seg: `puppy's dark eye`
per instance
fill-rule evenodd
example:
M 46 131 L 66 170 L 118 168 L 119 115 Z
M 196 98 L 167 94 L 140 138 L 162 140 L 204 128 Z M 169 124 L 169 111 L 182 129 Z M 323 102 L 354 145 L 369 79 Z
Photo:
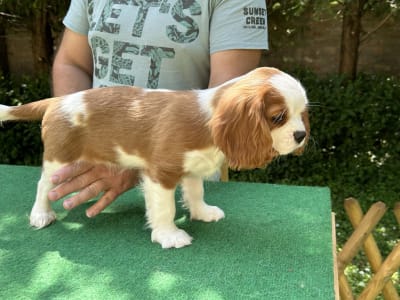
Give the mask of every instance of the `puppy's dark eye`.
M 285 112 L 281 112 L 281 113 L 275 115 L 271 117 L 271 120 L 273 124 L 280 124 L 284 122 L 286 118 L 286 114 Z

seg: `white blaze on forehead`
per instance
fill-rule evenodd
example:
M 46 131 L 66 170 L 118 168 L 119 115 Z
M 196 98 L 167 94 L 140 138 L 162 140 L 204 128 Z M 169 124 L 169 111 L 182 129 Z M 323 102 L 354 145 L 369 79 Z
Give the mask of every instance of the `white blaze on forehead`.
M 87 116 L 87 112 L 86 105 L 83 99 L 84 96 L 84 92 L 78 92 L 64 97 L 61 102 L 61 110 L 66 117 L 74 126 L 84 125 L 84 122 Z
M 298 81 L 289 75 L 285 73 L 280 73 L 272 76 L 269 80 L 272 86 L 277 89 L 284 98 L 287 103 L 289 109 L 291 114 L 303 112 L 308 103 L 308 101 L 305 90 L 299 81 Z

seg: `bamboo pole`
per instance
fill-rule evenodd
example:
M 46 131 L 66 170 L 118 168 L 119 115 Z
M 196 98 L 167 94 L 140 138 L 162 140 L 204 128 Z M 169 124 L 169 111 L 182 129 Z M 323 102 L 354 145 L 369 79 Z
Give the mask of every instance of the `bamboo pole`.
M 385 284 L 390 280 L 392 275 L 400 266 L 400 243 L 398 243 L 393 250 L 386 259 L 381 266 L 379 270 L 373 277 L 370 281 L 367 286 L 361 294 L 359 298 L 361 300 L 374 300 L 380 292 Z
M 365 216 L 355 230 L 348 240 L 345 244 L 342 250 L 338 255 L 338 272 L 339 274 L 343 273 L 346 266 L 352 260 L 367 238 L 376 225 L 382 217 L 387 209 L 386 205 L 382 202 L 377 202 L 372 205 Z
M 383 260 L 379 249 L 374 239 L 372 234 L 370 234 L 365 241 L 364 246 L 364 251 L 366 255 L 371 266 L 372 271 L 376 274 L 379 270 L 382 264 Z M 345 209 L 354 228 L 357 228 L 363 218 L 363 213 L 358 201 L 354 198 L 350 198 L 345 200 Z M 386 285 L 383 288 L 383 295 L 386 300 L 400 300 L 392 281 L 388 281 Z

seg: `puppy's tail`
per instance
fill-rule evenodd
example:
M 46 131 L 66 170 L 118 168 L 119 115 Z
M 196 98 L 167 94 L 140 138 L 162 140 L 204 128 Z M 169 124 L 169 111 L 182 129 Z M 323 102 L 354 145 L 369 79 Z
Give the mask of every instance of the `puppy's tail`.
M 47 109 L 51 102 L 55 100 L 54 98 L 46 99 L 26 104 L 18 106 L 12 106 L 0 105 L 0 121 L 18 120 L 23 121 L 29 121 L 42 120 L 43 117 Z

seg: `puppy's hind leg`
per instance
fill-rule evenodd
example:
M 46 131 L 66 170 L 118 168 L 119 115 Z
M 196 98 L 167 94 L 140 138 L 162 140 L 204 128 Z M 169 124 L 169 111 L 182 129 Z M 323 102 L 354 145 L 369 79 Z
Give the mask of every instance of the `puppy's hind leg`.
M 204 194 L 203 181 L 201 178 L 189 177 L 185 177 L 182 181 L 182 188 L 183 194 L 184 206 L 189 209 L 191 215 L 191 219 L 204 221 L 205 222 L 209 222 L 218 221 L 225 217 L 224 213 L 221 209 L 216 206 L 211 206 L 204 202 Z
M 62 166 L 58 163 L 43 161 L 43 167 L 41 177 L 38 183 L 36 198 L 35 202 L 32 209 L 30 216 L 30 225 L 34 227 L 39 229 L 47 226 L 56 220 L 56 214 L 52 209 L 50 203 L 48 199 L 48 192 L 55 186 L 50 182 L 50 177 L 54 171 Z

